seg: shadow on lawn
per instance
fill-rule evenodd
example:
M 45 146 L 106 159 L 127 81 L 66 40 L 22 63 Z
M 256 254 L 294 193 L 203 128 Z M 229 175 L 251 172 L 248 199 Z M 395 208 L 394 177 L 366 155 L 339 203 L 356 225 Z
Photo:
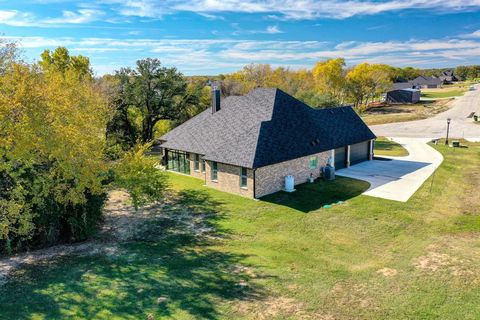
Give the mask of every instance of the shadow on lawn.
M 289 207 L 306 213 L 320 209 L 325 205 L 335 204 L 339 201 L 346 201 L 360 195 L 370 187 L 369 182 L 337 176 L 334 181 L 325 181 L 321 179 L 317 179 L 314 183 L 306 183 L 295 186 L 296 191 L 292 193 L 288 193 L 283 191 L 270 195 L 261 198 L 261 200 L 272 203 Z
M 240 264 L 247 256 L 224 252 L 215 247 L 230 235 L 228 230 L 222 229 L 218 223 L 222 216 L 222 204 L 212 199 L 206 192 L 187 190 L 181 192 L 166 205 L 159 206 L 151 210 L 161 210 L 163 214 L 145 227 L 135 240 L 121 245 L 113 255 L 73 256 L 19 270 L 11 282 L 0 288 L 0 318 L 13 319 L 29 318 L 35 315 L 55 319 L 68 317 L 92 319 L 117 317 L 123 319 L 144 318 L 150 313 L 157 317 L 171 317 L 175 313 L 188 314 L 196 318 L 217 318 L 219 302 L 262 298 L 262 289 L 250 282 L 250 277 L 242 271 L 246 266 Z

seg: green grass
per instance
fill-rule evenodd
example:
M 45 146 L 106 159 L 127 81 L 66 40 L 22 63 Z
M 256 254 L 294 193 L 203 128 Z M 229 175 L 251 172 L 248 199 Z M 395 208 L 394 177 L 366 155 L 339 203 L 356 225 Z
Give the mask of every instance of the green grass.
M 441 91 L 422 91 L 421 97 L 424 98 L 436 99 L 441 98 L 447 98 L 461 96 L 465 93 L 466 90 L 458 89 L 457 90 Z
M 380 156 L 408 156 L 409 154 L 407 150 L 399 144 L 396 142 L 388 139 L 384 137 L 378 137 L 375 142 L 375 147 L 374 154 Z
M 121 245 L 118 252 L 112 255 L 71 256 L 18 270 L 11 281 L 0 288 L 0 319 L 145 319 L 149 313 L 155 319 L 292 319 L 329 317 L 339 319 L 480 319 L 480 236 L 480 203 L 477 198 L 480 187 L 480 145 L 461 141 L 469 147 L 454 149 L 440 144 L 435 146 L 446 158 L 434 176 L 427 181 L 408 203 L 402 203 L 359 195 L 368 185 L 363 182 L 343 178 L 330 182 L 319 181 L 301 186 L 293 194 L 280 193 L 255 201 L 205 188 L 200 180 L 170 173 L 172 188 L 178 192 L 169 209 L 163 209 L 167 217 L 149 225 L 149 232 L 135 241 Z M 195 237 L 172 217 L 188 212 L 215 229 L 208 237 Z M 323 205 L 343 201 L 327 209 Z

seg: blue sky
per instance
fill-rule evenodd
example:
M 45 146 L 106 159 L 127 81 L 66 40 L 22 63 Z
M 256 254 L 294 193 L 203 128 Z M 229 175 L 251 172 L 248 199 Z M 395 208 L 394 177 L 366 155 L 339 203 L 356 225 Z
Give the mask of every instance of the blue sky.
M 175 0 L 99 0 L 95 1 L 47 0 L 0 0 L 0 32 L 4 38 L 18 40 L 28 60 L 35 60 L 44 49 L 65 46 L 73 53 L 89 56 L 96 74 L 101 75 L 126 66 L 133 66 L 138 58 L 157 57 L 167 66 L 175 66 L 186 75 L 209 75 L 234 71 L 250 63 L 268 63 L 275 66 L 287 66 L 293 68 L 310 68 L 316 61 L 334 57 L 345 57 L 349 66 L 361 62 L 386 63 L 398 66 L 433 67 L 448 67 L 467 64 L 480 64 L 480 0 L 351 0 L 347 1 L 331 0 L 266 0 L 262 1 L 242 0 Z

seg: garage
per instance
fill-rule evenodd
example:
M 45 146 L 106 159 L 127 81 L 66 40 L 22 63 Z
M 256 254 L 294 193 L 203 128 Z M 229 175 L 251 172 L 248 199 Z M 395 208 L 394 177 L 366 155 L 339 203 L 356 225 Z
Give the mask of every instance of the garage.
M 347 167 L 346 166 L 346 147 L 343 147 L 335 149 L 335 169 L 339 169 Z
M 369 141 L 365 141 L 360 143 L 354 144 L 350 146 L 350 164 L 352 165 L 365 161 L 369 160 L 369 156 L 370 150 Z

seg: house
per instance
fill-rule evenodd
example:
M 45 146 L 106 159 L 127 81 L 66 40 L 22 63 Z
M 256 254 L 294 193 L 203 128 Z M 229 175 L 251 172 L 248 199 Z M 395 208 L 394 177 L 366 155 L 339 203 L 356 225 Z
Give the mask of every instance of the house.
M 441 79 L 433 77 L 427 76 L 420 76 L 414 79 L 415 80 L 410 81 L 415 89 L 426 88 L 439 88 L 443 85 L 443 81 Z
M 392 90 L 386 93 L 386 102 L 388 103 L 395 104 L 416 103 L 420 101 L 421 91 L 417 89 L 407 88 L 403 88 L 405 89 Z
M 414 86 L 412 82 L 411 81 L 407 82 L 397 82 L 392 85 L 393 90 L 411 89 L 414 87 Z
M 284 189 L 284 183 L 286 175 L 292 175 L 296 184 L 305 183 L 310 176 L 316 178 L 320 176 L 322 168 L 328 163 L 340 168 L 372 159 L 375 136 L 351 107 L 344 107 L 325 109 L 314 109 L 282 91 L 278 89 L 255 89 L 244 96 L 231 96 L 220 100 L 220 91 L 216 89 L 212 93 L 212 107 L 206 110 L 172 130 L 160 138 L 164 162 L 168 170 L 180 172 L 204 180 L 207 186 L 253 198 L 258 198 Z
M 456 82 L 460 80 L 454 75 L 453 71 L 449 70 L 446 71 L 443 71 L 441 76 L 438 78 L 441 79 L 443 82 L 443 84 L 451 84 L 454 82 Z

